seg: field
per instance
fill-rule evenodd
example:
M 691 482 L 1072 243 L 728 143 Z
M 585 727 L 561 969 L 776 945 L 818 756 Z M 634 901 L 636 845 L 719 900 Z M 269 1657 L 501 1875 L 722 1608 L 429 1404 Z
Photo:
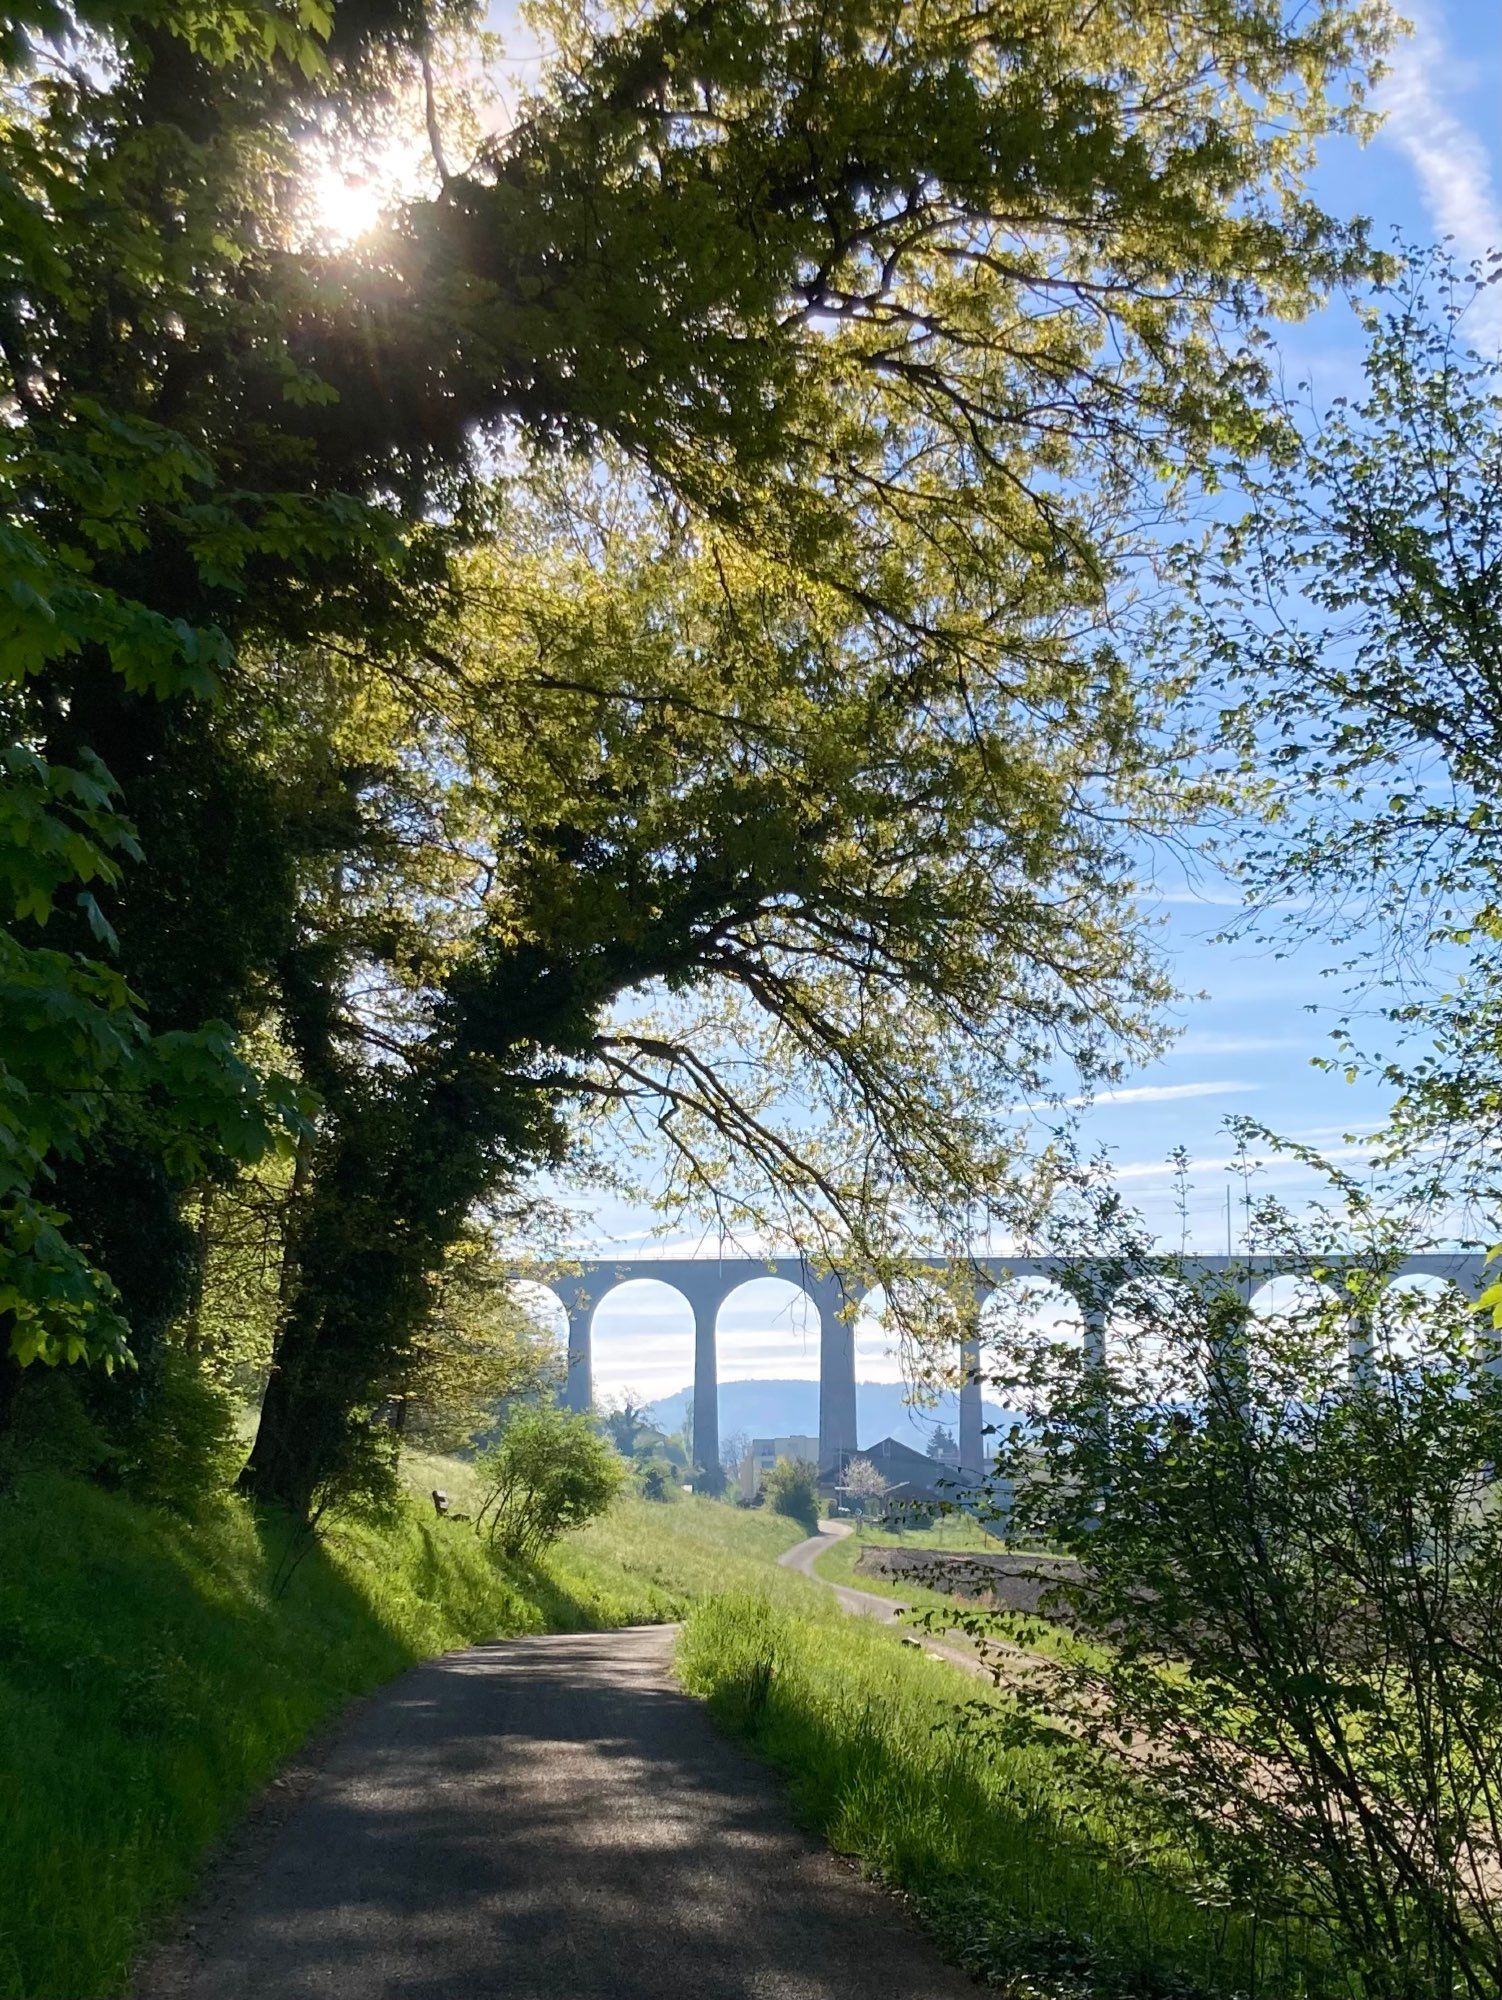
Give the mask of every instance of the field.
M 863 1548 L 874 1546 L 893 1546 L 917 1552 L 927 1550 L 996 1551 L 1002 1544 L 982 1533 L 972 1521 L 956 1519 L 940 1521 L 931 1527 L 894 1532 L 878 1528 L 860 1528 L 819 1556 L 816 1566 L 817 1574 L 829 1582 L 851 1586 L 877 1595 L 899 1598 L 923 1610 L 951 1608 L 957 1600 L 918 1581 L 857 1573 L 856 1566 Z

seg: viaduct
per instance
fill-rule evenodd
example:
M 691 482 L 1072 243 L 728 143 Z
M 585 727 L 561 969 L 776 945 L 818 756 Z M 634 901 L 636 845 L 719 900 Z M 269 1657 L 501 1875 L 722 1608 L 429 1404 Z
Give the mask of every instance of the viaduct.
M 571 1410 L 587 1410 L 592 1402 L 591 1336 L 594 1311 L 615 1288 L 634 1281 L 652 1280 L 676 1290 L 692 1310 L 694 1325 L 693 1461 L 702 1468 L 719 1466 L 719 1436 L 716 1334 L 719 1309 L 732 1292 L 757 1279 L 777 1278 L 804 1292 L 818 1312 L 820 1323 L 820 1466 L 857 1445 L 854 1332 L 850 1310 L 872 1287 L 852 1273 L 814 1266 L 803 1258 L 638 1258 L 581 1261 L 569 1275 L 528 1278 L 554 1292 L 568 1316 L 568 1363 L 564 1401 Z M 1042 1279 L 1075 1300 L 1082 1317 L 1086 1347 L 1104 1355 L 1112 1301 L 1100 1281 L 1098 1269 L 1075 1257 L 976 1257 L 965 1264 L 977 1306 L 1007 1279 Z M 1288 1258 L 1249 1254 L 1238 1257 L 1188 1256 L 1164 1260 L 1164 1266 L 1193 1285 L 1217 1278 L 1242 1286 L 1249 1297 L 1276 1277 L 1304 1275 Z M 978 1341 L 972 1334 L 959 1343 L 959 1451 L 962 1468 L 978 1471 L 984 1463 Z M 1391 1273 L 1392 1278 L 1422 1276 L 1443 1279 L 1473 1298 L 1490 1280 L 1483 1256 L 1472 1253 L 1429 1253 L 1409 1257 Z M 905 1269 L 953 1274 L 955 1262 L 938 1256 L 910 1260 Z

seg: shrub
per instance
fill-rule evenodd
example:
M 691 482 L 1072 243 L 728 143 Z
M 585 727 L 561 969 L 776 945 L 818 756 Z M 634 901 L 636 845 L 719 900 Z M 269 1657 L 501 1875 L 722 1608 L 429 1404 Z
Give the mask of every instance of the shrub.
M 815 1467 L 805 1461 L 794 1460 L 785 1456 L 779 1458 L 762 1481 L 766 1499 L 774 1511 L 802 1522 L 811 1534 L 817 1531 L 819 1515 Z
M 583 1525 L 605 1511 L 625 1483 L 626 1467 L 614 1449 L 600 1437 L 590 1417 L 535 1403 L 514 1409 L 498 1441 L 476 1457 L 475 1467 L 483 1498 L 475 1519 L 476 1533 L 487 1533 L 491 1545 L 513 1559 L 532 1561 L 568 1530 Z
M 670 1502 L 676 1500 L 679 1496 L 674 1468 L 667 1459 L 653 1458 L 638 1463 L 636 1470 L 638 1490 L 644 1499 L 656 1502 Z
M 116 1476 L 133 1497 L 190 1514 L 223 1491 L 244 1453 L 235 1435 L 232 1404 L 227 1394 L 206 1377 L 193 1358 L 175 1347 L 162 1345 L 152 1359 L 153 1390 L 123 1434 L 112 1465 Z
M 1078 1558 L 1054 1587 L 1052 1608 L 1095 1644 L 1032 1675 L 1020 1692 L 1060 1757 L 1136 1817 L 1147 1851 L 1177 1847 L 1194 1853 L 1205 1896 L 1304 1919 L 1325 1930 L 1371 2000 L 1493 2000 L 1502 1987 L 1502 1912 L 1495 1893 L 1502 1812 L 1502 1514 L 1495 1502 L 1495 1468 L 1502 1459 L 1502 1391 L 1496 1339 L 1466 1298 L 1383 1293 L 1395 1254 L 1381 1241 L 1332 1254 L 1287 1226 L 1288 1264 L 1327 1284 L 1286 1315 L 1258 1318 L 1232 1286 L 1142 1258 L 1134 1274 L 1131 1322 L 1117 1321 L 1106 1363 L 1023 1328 L 997 1336 L 998 1381 L 1011 1406 L 1030 1415 L 998 1457 L 1015 1484 L 1014 1530 L 1039 1533 Z M 1143 1744 L 1129 1801 L 1121 1791 L 1119 1746 Z M 954 1621 L 1021 1635 L 1017 1619 L 976 1610 Z

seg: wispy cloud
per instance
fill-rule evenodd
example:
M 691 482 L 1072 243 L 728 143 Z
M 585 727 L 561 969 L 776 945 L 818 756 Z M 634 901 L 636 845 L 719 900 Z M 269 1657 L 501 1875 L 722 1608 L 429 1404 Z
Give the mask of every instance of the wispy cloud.
M 1259 1174 L 1258 1188 L 1276 1183 L 1282 1185 L 1292 1180 L 1317 1182 L 1320 1178 L 1318 1168 L 1285 1154 L 1271 1153 L 1243 1158 L 1238 1154 L 1194 1158 L 1188 1161 L 1186 1170 L 1189 1175 L 1247 1171 Z M 1128 1161 L 1111 1165 L 1110 1173 L 1112 1180 L 1172 1183 L 1177 1177 L 1177 1170 L 1171 1163 L 1162 1161 Z M 1369 1160 L 1371 1152 L 1369 1144 L 1343 1144 L 1320 1148 L 1320 1159 L 1326 1161 Z
M 1496 167 L 1483 137 L 1466 123 L 1450 100 L 1445 80 L 1459 74 L 1460 64 L 1448 46 L 1435 12 L 1421 0 L 1410 0 L 1405 10 L 1414 23 L 1414 34 L 1394 51 L 1390 73 L 1378 91 L 1376 103 L 1385 116 L 1381 137 L 1405 155 L 1415 173 L 1431 221 L 1438 235 L 1451 237 L 1462 260 L 1481 258 L 1502 245 L 1502 204 Z M 1478 299 L 1467 331 L 1482 350 L 1502 340 L 1502 288 L 1493 285 Z
M 1143 888 L 1142 894 L 1144 901 L 1162 905 L 1215 908 L 1239 908 L 1244 906 L 1246 898 L 1235 890 L 1190 888 L 1182 889 L 1157 889 L 1149 885 Z
M 1170 1056 L 1230 1055 L 1272 1052 L 1310 1048 L 1309 1036 L 1249 1034 L 1231 1032 L 1191 1031 L 1173 1045 Z
M 1205 1080 L 1191 1083 L 1131 1086 L 1098 1092 L 1092 1098 L 1080 1097 L 1069 1100 L 1073 1105 L 1142 1104 L 1193 1099 L 1254 1092 L 1261 1087 L 1256 1083 L 1238 1080 Z

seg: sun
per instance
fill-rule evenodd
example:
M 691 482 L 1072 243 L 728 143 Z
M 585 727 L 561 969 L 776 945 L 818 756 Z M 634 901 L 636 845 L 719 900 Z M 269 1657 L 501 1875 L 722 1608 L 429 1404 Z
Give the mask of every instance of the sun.
M 353 136 L 332 131 L 307 144 L 303 150 L 300 195 L 303 226 L 316 244 L 330 251 L 346 250 L 381 229 L 404 205 L 430 190 L 433 174 L 423 130 L 410 119 L 396 119 L 384 134 Z
M 389 184 L 383 187 L 375 176 L 367 174 L 348 174 L 331 163 L 324 163 L 313 172 L 308 183 L 308 202 L 312 223 L 318 237 L 333 249 L 353 244 L 376 228 L 392 204 L 394 191 Z

